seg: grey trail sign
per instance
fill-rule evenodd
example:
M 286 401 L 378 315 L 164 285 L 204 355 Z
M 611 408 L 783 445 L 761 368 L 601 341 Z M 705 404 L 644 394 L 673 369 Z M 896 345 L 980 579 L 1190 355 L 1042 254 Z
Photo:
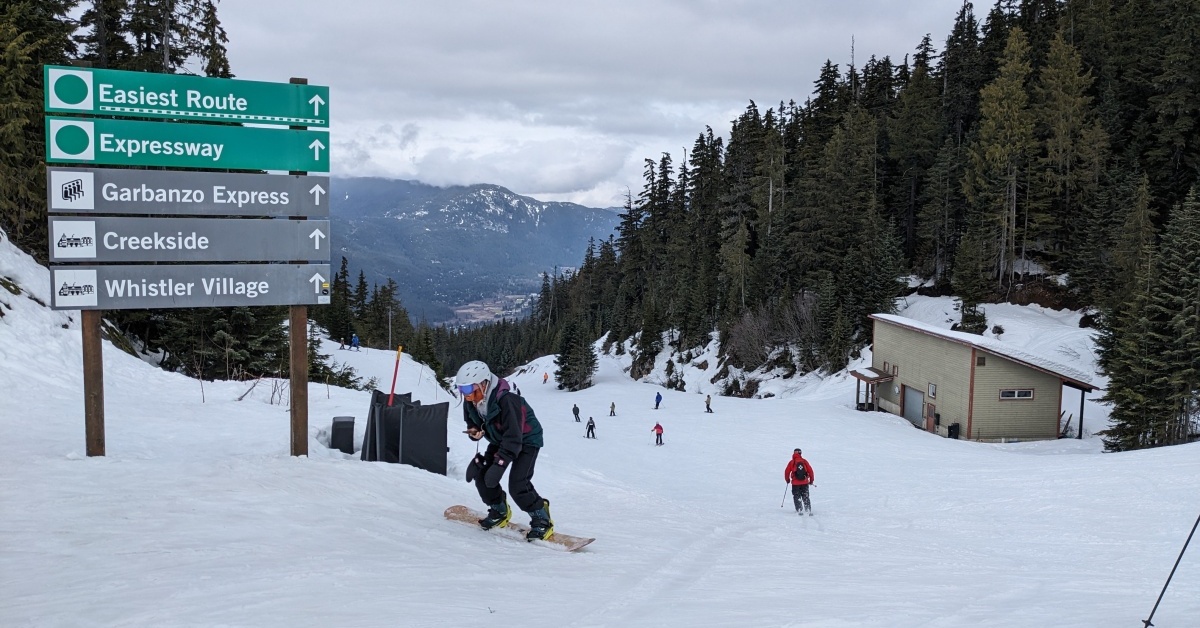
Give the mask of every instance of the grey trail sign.
M 321 176 L 281 175 L 184 171 L 49 167 L 47 171 L 47 202 L 50 214 L 121 214 L 327 217 L 329 213 L 328 195 L 329 178 Z
M 210 262 L 233 261 L 329 261 L 329 221 L 323 220 L 185 218 L 83 217 L 50 217 L 50 262 Z
M 46 112 L 145 118 L 195 119 L 216 122 L 240 122 L 317 127 L 327 127 L 329 123 L 329 87 L 304 84 L 263 82 L 155 73 L 69 67 L 44 65 L 44 104 Z
M 214 265 L 167 265 L 51 266 L 53 309 L 108 310 L 125 309 L 327 304 L 329 300 L 329 264 L 218 264 Z
M 324 131 L 106 119 L 45 117 L 47 162 L 98 165 L 153 166 L 176 168 L 251 170 L 275 170 L 329 172 L 329 133 Z

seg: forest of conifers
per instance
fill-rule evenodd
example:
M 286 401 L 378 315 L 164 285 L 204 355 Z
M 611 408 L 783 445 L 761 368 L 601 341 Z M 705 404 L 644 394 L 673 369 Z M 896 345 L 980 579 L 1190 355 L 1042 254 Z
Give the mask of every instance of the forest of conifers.
M 1115 450 L 1181 443 L 1200 430 L 1200 205 L 1200 0 L 998 0 L 982 19 L 964 2 L 945 40 L 926 35 L 903 59 L 871 57 L 860 66 L 825 62 L 813 87 L 797 85 L 797 100 L 749 104 L 728 129 L 701 128 L 690 151 L 646 159 L 642 188 L 629 193 L 618 236 L 593 244 L 576 272 L 547 274 L 534 317 L 465 330 L 403 326 L 399 342 L 412 342 L 426 361 L 453 367 L 469 359 L 484 359 L 499 373 L 547 353 L 559 353 L 560 382 L 572 389 L 586 386 L 596 362 L 590 346 L 599 337 L 618 352 L 632 339 L 633 377 L 645 374 L 666 341 L 683 354 L 719 336 L 725 365 L 748 371 L 770 365 L 790 372 L 837 371 L 871 341 L 867 314 L 890 311 L 911 282 L 959 298 L 963 330 L 987 330 L 987 303 L 1009 301 L 1086 310 L 1097 323 L 1101 367 L 1109 379 L 1104 398 L 1114 404 L 1106 445 Z M 208 76 L 232 77 L 215 0 L 7 0 L 0 7 L 0 228 L 26 251 L 45 261 L 46 228 L 41 65 L 85 62 L 101 67 L 177 73 L 187 62 Z M 109 312 L 105 318 L 146 349 L 163 352 L 164 366 L 206 378 L 287 374 L 280 308 L 215 308 L 202 310 Z M 384 314 L 404 312 L 392 286 L 352 286 L 344 270 L 334 283 L 334 303 L 311 313 L 334 334 L 354 332 L 385 345 Z M 754 394 L 731 377 L 727 394 Z M 68 18 L 82 4 L 79 21 Z
M 789 100 L 764 109 L 751 101 L 724 136 L 704 128 L 687 154 L 646 159 L 643 188 L 629 197 L 617 238 L 594 244 L 576 273 L 547 278 L 534 318 L 434 336 L 444 364 L 482 358 L 503 371 L 538 355 L 559 352 L 561 364 L 606 333 L 606 347 L 634 337 L 633 377 L 647 373 L 665 340 L 681 353 L 705 345 L 716 330 L 728 365 L 750 370 L 767 365 L 798 371 L 839 371 L 870 339 L 869 313 L 890 311 L 912 275 L 938 294 L 953 294 L 961 300 L 962 329 L 979 333 L 987 328 L 986 303 L 1004 301 L 1086 309 L 1100 324 L 1101 365 L 1110 379 L 1105 398 L 1115 404 L 1106 443 L 1113 450 L 1183 442 L 1200 429 L 1200 209 L 1195 189 L 1200 167 L 1200 1 L 999 0 L 981 21 L 965 2 L 940 47 L 927 35 L 904 60 L 871 57 L 859 68 L 826 62 L 804 103 Z M 586 386 L 590 372 L 559 372 L 568 388 Z M 728 394 L 749 394 L 731 383 Z

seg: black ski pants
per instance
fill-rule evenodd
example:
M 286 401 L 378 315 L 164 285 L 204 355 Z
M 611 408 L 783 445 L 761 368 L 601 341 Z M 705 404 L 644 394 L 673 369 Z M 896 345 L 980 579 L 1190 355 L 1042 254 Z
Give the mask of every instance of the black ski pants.
M 537 509 L 543 505 L 542 499 L 531 482 L 534 472 L 537 458 L 540 448 L 526 446 L 511 463 L 507 472 L 508 476 L 508 488 L 517 507 L 526 512 Z M 476 477 L 475 482 L 478 493 L 485 504 L 490 505 L 500 503 L 505 500 L 505 493 L 499 486 L 493 487 L 488 487 L 484 480 L 486 473 L 479 473 Z
M 586 433 L 586 437 L 589 438 L 595 438 L 594 425 L 589 425 L 587 428 Z
M 806 484 L 802 485 L 792 485 L 792 494 L 797 513 L 802 511 L 802 505 L 804 510 L 811 512 L 811 505 L 809 495 L 809 485 Z

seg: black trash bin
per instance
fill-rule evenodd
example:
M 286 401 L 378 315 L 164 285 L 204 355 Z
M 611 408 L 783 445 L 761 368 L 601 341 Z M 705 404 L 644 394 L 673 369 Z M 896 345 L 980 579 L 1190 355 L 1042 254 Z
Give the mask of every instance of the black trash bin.
M 955 439 L 959 439 L 960 431 L 960 423 L 951 423 L 947 429 L 947 434 L 948 438 Z
M 336 449 L 347 454 L 353 454 L 354 438 L 354 424 L 355 418 L 352 416 L 333 417 L 331 429 L 329 445 L 331 449 Z

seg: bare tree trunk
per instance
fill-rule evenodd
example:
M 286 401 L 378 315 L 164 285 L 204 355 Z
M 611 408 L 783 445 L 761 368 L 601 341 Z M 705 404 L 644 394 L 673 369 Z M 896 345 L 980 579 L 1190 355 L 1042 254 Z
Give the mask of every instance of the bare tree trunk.
M 174 7 L 174 0 L 163 0 L 162 29 L 162 34 L 161 43 L 163 51 L 163 57 L 162 70 L 165 74 L 171 71 L 170 60 L 170 31 L 171 19 Z

